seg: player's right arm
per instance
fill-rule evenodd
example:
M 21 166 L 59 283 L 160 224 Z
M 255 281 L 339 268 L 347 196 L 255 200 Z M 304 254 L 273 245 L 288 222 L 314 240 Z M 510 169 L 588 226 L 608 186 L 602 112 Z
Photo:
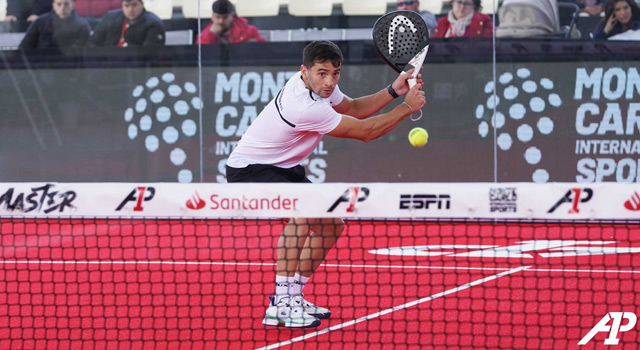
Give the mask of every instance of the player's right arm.
M 389 104 L 393 99 L 386 87 L 374 94 L 353 99 L 352 99 L 347 96 L 337 105 L 333 107 L 338 113 L 349 115 L 359 119 L 364 119 L 373 115 Z M 408 80 L 415 69 L 411 69 L 406 73 L 399 74 L 395 81 L 391 85 L 398 95 L 401 96 L 407 94 L 409 90 Z M 420 73 L 418 75 L 418 83 L 423 84 Z
M 384 135 L 393 129 L 405 118 L 422 108 L 425 104 L 425 93 L 421 90 L 422 84 L 416 84 L 405 97 L 405 102 L 388 112 L 365 119 L 359 119 L 346 115 L 342 115 L 341 121 L 335 129 L 327 134 L 335 137 L 358 139 L 367 142 L 375 139 Z

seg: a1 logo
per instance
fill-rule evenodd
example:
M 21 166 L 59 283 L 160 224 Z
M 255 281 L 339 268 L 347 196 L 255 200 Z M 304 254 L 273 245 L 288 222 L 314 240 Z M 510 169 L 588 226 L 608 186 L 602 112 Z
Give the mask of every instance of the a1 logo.
M 134 202 L 135 204 L 133 211 L 144 211 L 143 203 L 151 200 L 154 198 L 156 191 L 154 187 L 140 186 L 133 189 L 125 199 L 120 203 L 116 209 L 117 212 L 123 209 L 128 202 Z
M 578 345 L 586 345 L 598 332 L 609 332 L 609 336 L 604 341 L 604 345 L 617 345 L 619 342 L 618 333 L 626 332 L 634 328 L 637 321 L 637 318 L 635 314 L 631 312 L 608 312 L 578 343 Z M 627 318 L 628 322 L 624 325 L 622 325 L 622 320 Z M 612 319 L 611 325 L 608 324 Z

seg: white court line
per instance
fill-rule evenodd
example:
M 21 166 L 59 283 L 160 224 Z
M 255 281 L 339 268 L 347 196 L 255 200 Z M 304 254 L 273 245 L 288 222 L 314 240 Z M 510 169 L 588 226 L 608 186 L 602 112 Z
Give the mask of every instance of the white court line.
M 400 310 L 405 309 L 418 304 L 436 299 L 444 296 L 458 292 L 483 283 L 530 268 L 530 266 L 522 266 L 501 273 L 473 281 L 451 289 L 420 299 L 365 316 L 348 322 L 337 325 L 315 332 L 306 334 L 302 336 L 270 345 L 257 349 L 258 350 L 265 350 L 274 349 L 282 346 L 291 344 L 311 338 L 333 331 L 350 326 L 354 325 L 361 322 L 366 321 Z
M 534 268 L 527 271 L 538 272 L 560 272 L 565 273 L 569 272 L 578 273 L 628 273 L 633 274 L 640 273 L 640 270 L 595 270 L 583 269 L 585 270 L 579 269 L 548 269 L 538 268 Z
M 212 265 L 226 265 L 249 266 L 275 266 L 275 263 L 249 263 L 227 262 L 203 261 L 173 261 L 151 260 L 133 260 L 129 261 L 123 260 L 119 261 L 101 260 L 96 261 L 92 260 L 85 261 L 63 260 L 0 260 L 0 264 L 42 264 L 65 265 L 65 264 L 72 265 L 80 265 L 84 264 L 91 265 Z
M 277 265 L 273 263 L 228 262 L 204 261 L 164 261 L 160 260 L 116 261 L 103 260 L 99 261 L 49 260 L 0 260 L 0 264 L 41 264 L 64 265 L 80 265 L 84 264 L 91 265 L 192 265 L 215 266 L 267 266 L 271 267 Z M 322 266 L 327 267 L 361 269 L 403 269 L 418 270 L 422 269 L 433 270 L 449 270 L 472 271 L 507 271 L 511 269 L 507 267 L 477 267 L 455 266 L 437 266 L 395 265 L 368 265 L 346 264 L 323 264 Z M 636 274 L 640 274 L 640 270 L 613 270 L 609 269 L 605 270 L 577 269 L 555 269 L 529 268 L 528 272 L 549 272 L 572 273 L 613 273 L 618 274 L 623 273 Z

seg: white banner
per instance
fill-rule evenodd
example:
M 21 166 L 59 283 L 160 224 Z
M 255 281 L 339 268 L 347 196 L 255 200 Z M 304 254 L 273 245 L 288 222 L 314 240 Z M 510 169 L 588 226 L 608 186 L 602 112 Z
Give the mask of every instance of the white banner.
M 252 183 L 243 184 L 115 183 L 0 183 L 0 216 L 49 217 L 123 217 L 252 218 L 327 217 L 360 218 L 508 219 L 607 220 L 640 220 L 640 184 L 604 183 L 583 184 L 569 183 L 536 184 L 532 183 L 358 183 L 293 184 L 273 183 L 266 184 Z

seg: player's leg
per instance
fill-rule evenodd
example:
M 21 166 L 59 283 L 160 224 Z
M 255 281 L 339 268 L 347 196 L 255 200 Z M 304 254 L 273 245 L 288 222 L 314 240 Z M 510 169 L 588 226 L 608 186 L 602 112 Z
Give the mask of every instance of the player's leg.
M 300 255 L 300 261 L 298 265 L 298 273 L 305 277 L 310 277 L 323 261 L 330 250 L 335 244 L 337 240 L 344 230 L 345 224 L 343 220 L 339 218 L 324 218 L 322 219 L 312 219 L 310 222 L 311 234 L 306 239 Z
M 302 291 L 310 277 L 321 264 L 344 230 L 345 225 L 343 220 L 338 218 L 329 218 L 325 219 L 312 219 L 309 221 L 311 228 L 311 233 L 307 238 L 300 254 L 300 261 L 298 265 L 298 271 L 295 275 L 293 293 L 301 296 L 295 301 L 301 303 L 307 313 L 321 319 L 328 318 L 331 314 L 330 310 L 323 307 L 317 306 L 304 299 Z
M 314 327 L 319 325 L 320 321 L 314 316 L 310 315 L 305 311 L 299 289 L 294 284 L 295 274 L 298 269 L 300 255 L 306 240 L 310 233 L 311 227 L 306 219 L 292 219 L 286 224 L 278 241 L 277 252 L 276 283 L 275 293 L 270 299 L 270 303 L 262 324 L 274 326 L 281 324 L 288 327 Z
M 277 256 L 276 275 L 282 276 L 293 277 L 296 272 L 299 268 L 298 266 L 301 252 L 306 241 L 311 231 L 311 227 L 309 224 L 307 219 L 293 218 L 288 221 L 284 228 L 277 245 Z

